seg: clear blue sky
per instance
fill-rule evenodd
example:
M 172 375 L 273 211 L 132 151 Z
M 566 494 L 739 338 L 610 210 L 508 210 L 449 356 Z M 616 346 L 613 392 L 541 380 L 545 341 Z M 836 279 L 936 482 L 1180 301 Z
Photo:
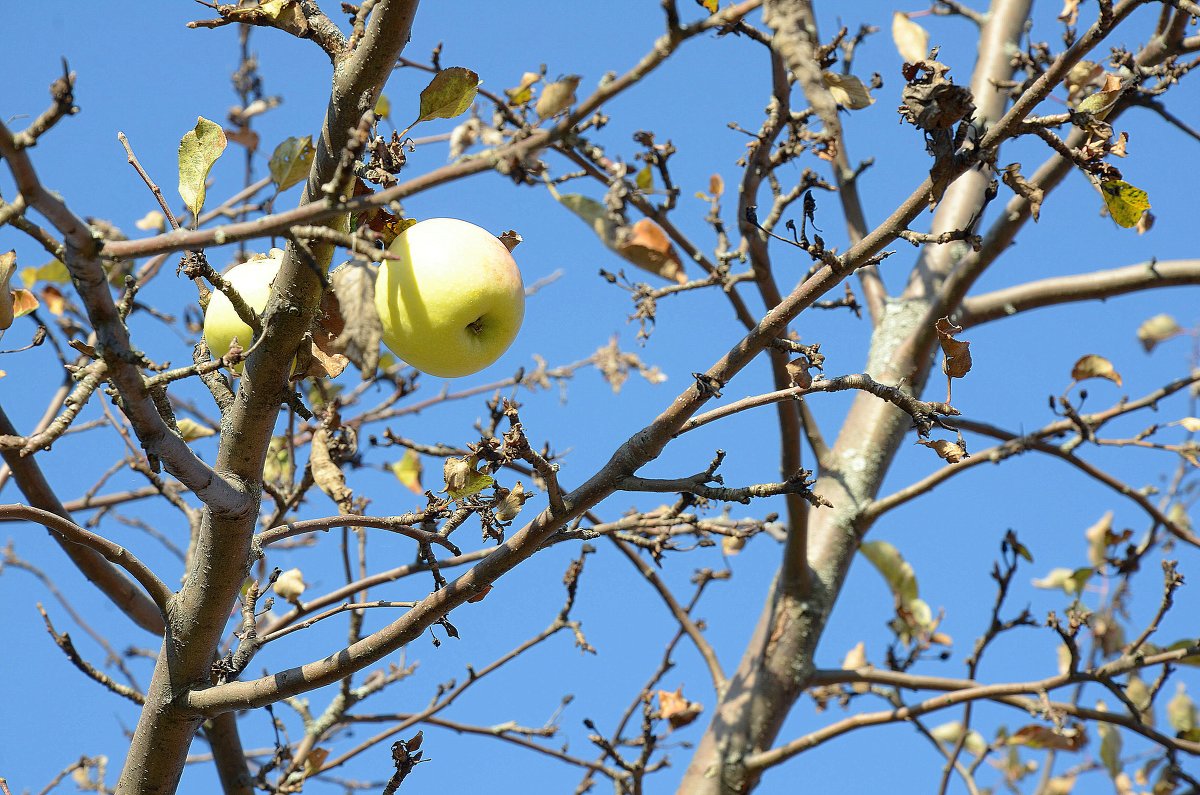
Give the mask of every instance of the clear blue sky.
M 125 131 L 145 167 L 173 198 L 178 140 L 200 115 L 222 122 L 235 99 L 228 77 L 239 57 L 236 29 L 188 30 L 186 21 L 206 16 L 202 5 L 171 2 L 17 4 L 4 14 L 13 46 L 0 51 L 7 79 L 0 110 L 17 127 L 42 110 L 63 56 L 77 74 L 78 116 L 65 120 L 31 152 L 42 177 L 79 214 L 107 219 L 129 233 L 155 202 L 125 160 L 116 132 Z M 506 377 L 540 353 L 553 366 L 585 358 L 614 335 L 670 379 L 657 387 L 634 377 L 617 396 L 589 369 L 568 384 L 565 404 L 557 392 L 520 395 L 530 436 L 564 453 L 563 480 L 576 486 L 743 334 L 722 296 L 694 293 L 662 300 L 652 339 L 639 349 L 626 294 L 596 276 L 624 264 L 541 189 L 519 188 L 493 173 L 417 196 L 404 206 L 411 217 L 456 216 L 496 231 L 516 228 L 526 240 L 516 253 L 528 283 L 562 269 L 563 276 L 531 299 L 522 335 L 497 365 L 455 387 Z M 1084 529 L 1113 508 L 1118 528 L 1145 529 L 1144 516 L 1077 473 L 1031 453 L 997 467 L 980 468 L 884 518 L 871 535 L 895 543 L 914 565 L 925 601 L 946 611 L 944 629 L 956 640 L 951 661 L 926 665 L 925 672 L 957 677 L 976 634 L 984 627 L 993 591 L 987 575 L 1005 529 L 1014 528 L 1037 560 L 1018 577 L 1009 612 L 1028 604 L 1037 618 L 1068 605 L 1062 593 L 1032 589 L 1029 581 L 1053 567 L 1084 565 Z M 654 594 L 609 544 L 600 544 L 582 579 L 578 617 L 598 655 L 581 655 L 563 634 L 477 686 L 443 716 L 468 723 L 540 725 L 572 694 L 560 722 L 573 753 L 592 758 L 582 720 L 589 717 L 606 733 L 656 665 L 675 624 Z M 954 403 L 966 416 L 1029 431 L 1052 420 L 1046 398 L 1066 388 L 1072 363 L 1087 352 L 1106 355 L 1124 377 L 1124 387 L 1092 381 L 1089 409 L 1145 393 L 1187 370 L 1187 341 L 1172 340 L 1147 357 L 1134 336 L 1145 317 L 1169 311 L 1185 326 L 1199 321 L 1194 287 L 1043 311 L 970 332 L 975 369 L 955 387 Z M 110 756 L 113 784 L 138 712 L 78 674 L 51 643 L 33 606 L 39 600 L 90 660 L 102 662 L 101 651 L 27 573 L 9 570 L 0 579 L 0 624 L 7 649 L 0 689 L 6 717 L 0 771 L 14 792 L 35 791 L 81 754 Z M 732 191 L 747 138 L 726 123 L 756 129 L 770 92 L 765 50 L 745 38 L 707 36 L 689 43 L 664 67 L 605 108 L 612 121 L 596 138 L 612 156 L 634 161 L 633 131 L 649 130 L 677 145 L 671 172 L 683 191 L 674 219 L 705 248 L 714 244 L 694 195 L 718 172 Z M 1047 276 L 1195 255 L 1194 141 L 1144 111 L 1133 111 L 1117 125 L 1130 133 L 1130 157 L 1120 163 L 1127 180 L 1149 191 L 1158 224 L 1142 237 L 1099 215 L 1100 199 L 1080 174 L 1073 174 L 977 289 L 986 290 Z M 474 1 L 423 4 L 405 56 L 422 61 L 442 41 L 442 64 L 472 67 L 497 92 L 544 63 L 550 76 L 577 73 L 590 88 L 609 70 L 624 71 L 645 53 L 662 28 L 657 2 L 495 4 Z M 434 648 L 427 635 L 406 650 L 418 673 L 364 706 L 370 712 L 423 709 L 437 685 L 483 665 L 550 623 L 562 603 L 561 573 L 578 548 L 562 544 L 522 566 L 482 602 L 452 614 L 462 638 Z M 851 159 L 876 158 L 860 184 L 868 220 L 880 220 L 918 184 L 930 164 L 918 132 L 898 122 L 900 62 L 888 34 L 893 6 L 873 0 L 852 4 L 820 3 L 822 34 L 868 21 L 883 28 L 860 47 L 854 72 L 884 76 L 873 107 L 844 116 Z M 759 792 L 930 792 L 937 786 L 940 758 L 909 726 L 898 726 L 851 734 L 768 774 Z M 410 791 L 571 792 L 580 774 L 550 759 L 496 742 L 426 728 L 428 758 L 404 786 Z M 255 121 L 264 149 L 254 164 L 260 177 L 275 142 L 317 131 L 324 109 L 330 64 L 315 45 L 259 29 L 251 36 L 267 93 L 283 95 L 284 105 Z M 718 446 L 729 452 L 722 472 L 730 486 L 778 479 L 774 412 L 764 408 L 684 437 L 641 474 L 678 477 L 701 469 Z M 769 586 L 780 548 L 764 535 L 731 560 L 733 578 L 713 585 L 698 611 L 727 671 L 735 668 Z M 878 574 L 856 564 L 825 637 L 818 663 L 832 668 L 859 639 L 877 663 L 888 641 L 892 599 Z M 62 553 L 37 526 L 2 526 L 20 556 L 47 571 L 80 612 L 118 648 L 156 645 L 64 566 Z M 0 401 L 19 428 L 31 427 L 59 382 L 55 359 L 44 349 L 1 360 Z M 649 778 L 648 793 L 671 792 L 715 703 L 695 649 L 682 644 L 662 685 L 704 703 L 704 717 L 672 738 L 671 770 Z M 870 333 L 867 321 L 834 312 L 806 314 L 796 326 L 805 341 L 821 341 L 829 375 L 862 371 Z M 64 438 L 41 460 L 62 499 L 79 497 L 121 452 L 85 436 Z M 991 679 L 1039 677 L 1054 672 L 1055 642 L 1045 630 L 1026 630 L 998 642 L 980 674 Z M 481 397 L 423 413 L 393 427 L 403 437 L 461 445 L 477 439 L 470 423 L 485 412 Z M 324 656 L 344 645 L 344 627 L 332 622 L 269 647 L 247 671 L 255 675 Z M 1102 450 L 1087 456 L 1137 486 L 1160 485 L 1176 463 L 1161 453 Z M 974 31 L 960 18 L 923 18 L 958 82 L 967 82 L 974 62 Z M 272 565 L 302 567 L 316 594 L 340 582 L 339 562 L 330 538 L 320 554 L 300 549 L 275 555 Z M 412 509 L 417 501 L 385 473 L 359 470 L 350 481 L 380 515 Z M 176 581 L 179 563 L 148 537 L 106 517 L 98 527 Z M 187 362 L 190 344 L 145 315 L 132 328 L 152 358 Z M 427 75 L 402 69 L 385 88 L 399 127 L 412 117 Z M 664 574 L 685 598 L 693 569 L 725 566 L 717 549 L 668 556 Z M 180 314 L 195 291 L 166 271 L 141 297 L 167 313 Z M 899 455 L 884 492 L 917 480 L 941 463 L 916 447 Z M 210 205 L 240 188 L 242 151 L 232 146 L 213 172 Z M 1136 628 L 1156 606 L 1161 576 L 1151 559 L 1129 608 Z M 127 509 L 182 544 L 187 532 L 177 513 L 149 503 Z M 1195 595 L 1185 588 L 1160 637 L 1169 642 L 1194 632 Z M 380 780 L 390 773 L 386 743 L 345 768 L 346 778 Z M 802 699 L 781 734 L 784 740 L 841 717 L 838 709 L 819 715 Z M 726 388 L 727 399 L 770 390 L 767 367 L 756 363 Z M 21 267 L 41 265 L 47 256 L 10 228 L 0 228 L 0 250 L 16 249 Z M 901 241 L 882 270 L 889 287 L 899 290 L 917 251 Z M 410 561 L 411 545 L 371 536 L 377 569 Z M 821 196 L 820 222 L 829 245 L 846 247 L 834 198 Z M 1125 425 L 1131 430 L 1186 415 L 1186 399 L 1179 397 Z M 650 496 L 618 494 L 598 511 L 607 519 L 659 503 Z M 780 248 L 774 259 L 784 287 L 808 270 L 807 258 Z M 811 401 L 832 435 L 849 399 L 839 394 Z M 444 164 L 445 147 L 435 144 L 411 155 L 407 176 Z M 268 717 L 258 712 L 242 722 L 248 748 L 270 743 Z M 1057 4 L 1039 4 L 1034 40 L 1055 40 Z M 205 765 L 186 772 L 181 792 L 212 792 L 216 781 Z M 1193 85 L 1172 92 L 1175 112 L 1194 121 L 1200 101 Z M 1121 42 L 1133 47 L 1148 37 L 1155 10 L 1138 13 Z M 982 710 L 984 730 L 1026 722 L 1019 713 Z M 430 585 L 415 578 L 375 598 L 420 598 Z M 1001 154 L 1002 162 L 1040 163 L 1041 147 L 1026 144 Z M 33 326 L 23 320 L 7 333 L 2 348 L 24 345 Z M 780 503 L 733 507 L 733 516 L 762 516 Z M 1107 791 L 1103 773 L 1091 773 L 1076 791 Z M 426 484 L 438 489 L 440 461 L 426 459 Z M 319 495 L 304 508 L 305 517 L 333 512 Z M 1178 549 L 1184 575 L 1193 575 L 1194 553 Z M 142 484 L 126 471 L 106 491 Z M 232 249 L 208 252 L 218 268 L 230 262 Z M 443 121 L 414 129 L 419 136 L 451 129 Z M 299 734 L 295 713 L 280 705 L 275 711 Z M 785 179 L 824 164 L 804 158 Z M 310 694 L 313 711 L 322 710 L 332 693 Z M 130 666 L 147 682 L 150 663 L 135 659 Z M 734 229 L 733 198 L 727 194 L 725 223 Z M 81 419 L 102 417 L 97 396 Z M 195 447 L 211 461 L 216 446 L 206 440 Z M 14 187 L 4 170 L 0 190 L 9 199 Z M 572 166 L 548 154 L 554 174 Z M 0 501 L 22 499 L 9 482 Z M 295 204 L 295 189 L 279 199 L 280 208 Z M 388 464 L 394 450 L 369 459 Z

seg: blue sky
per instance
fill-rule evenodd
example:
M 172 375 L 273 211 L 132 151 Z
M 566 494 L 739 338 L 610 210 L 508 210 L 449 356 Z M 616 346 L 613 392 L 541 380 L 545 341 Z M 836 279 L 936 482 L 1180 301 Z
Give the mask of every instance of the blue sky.
M 178 140 L 200 115 L 222 122 L 235 99 L 228 78 L 239 55 L 235 29 L 187 30 L 205 8 L 180 3 L 68 3 L 10 8 L 5 17 L 23 45 L 0 52 L 9 79 L 0 106 L 6 120 L 41 112 L 63 56 L 77 74 L 78 116 L 66 119 L 31 152 L 44 182 L 82 215 L 105 218 L 136 237 L 135 221 L 156 207 L 115 138 L 123 130 L 150 174 L 173 196 Z M 722 295 L 697 292 L 662 300 L 653 337 L 639 348 L 627 295 L 596 276 L 624 264 L 540 188 L 519 188 L 491 173 L 414 196 L 404 207 L 411 217 L 458 216 L 493 230 L 518 229 L 525 241 L 515 253 L 528 283 L 561 270 L 563 276 L 530 299 L 522 334 L 499 363 L 455 388 L 505 377 L 540 354 L 553 366 L 585 358 L 612 336 L 669 376 L 660 386 L 633 377 L 617 395 L 590 369 L 570 381 L 565 404 L 557 392 L 521 393 L 525 428 L 563 454 L 563 482 L 577 486 L 743 334 Z M 987 575 L 1005 529 L 1015 529 L 1037 561 L 1019 573 L 1009 612 L 1028 605 L 1036 616 L 1067 607 L 1066 597 L 1028 584 L 1054 566 L 1084 565 L 1083 530 L 1112 508 L 1117 527 L 1146 528 L 1138 510 L 1057 462 L 1030 455 L 977 469 L 887 516 L 871 533 L 896 545 L 914 565 L 925 601 L 946 611 L 944 630 L 956 640 L 951 661 L 929 663 L 923 672 L 960 677 L 973 639 L 985 624 L 993 592 Z M 597 655 L 581 655 L 563 634 L 479 684 L 443 716 L 468 723 L 541 725 L 572 694 L 560 721 L 572 751 L 591 759 L 583 718 L 607 731 L 656 665 L 675 626 L 663 605 L 611 545 L 601 543 L 583 575 L 578 616 Z M 1124 376 L 1124 386 L 1092 381 L 1089 409 L 1145 393 L 1187 370 L 1188 342 L 1174 339 L 1147 356 L 1134 336 L 1140 322 L 1161 311 L 1194 325 L 1197 293 L 1193 287 L 1040 311 L 970 331 L 975 369 L 955 387 L 954 402 L 966 415 L 1018 431 L 1051 422 L 1046 396 L 1064 391 L 1073 361 L 1087 353 L 1104 354 Z M 753 41 L 709 35 L 688 43 L 668 64 L 605 108 L 611 122 L 594 137 L 614 157 L 634 160 L 633 132 L 647 129 L 678 147 L 671 171 L 682 192 L 674 221 L 706 249 L 714 242 L 696 193 L 718 172 L 732 191 L 747 138 L 726 123 L 756 129 L 770 91 L 765 51 Z M 15 792 L 38 789 L 80 754 L 110 756 L 114 779 L 137 711 L 80 676 L 51 644 L 32 605 L 39 600 L 95 662 L 102 654 L 28 574 L 8 569 L 0 579 L 0 620 L 9 650 L 0 687 L 10 734 L 0 748 L 0 771 Z M 1099 198 L 1082 175 L 1073 174 L 976 289 L 986 291 L 1036 278 L 1194 255 L 1194 142 L 1145 111 L 1132 111 L 1117 126 L 1130 133 L 1130 157 L 1119 164 L 1127 180 L 1149 191 L 1158 223 L 1141 237 L 1101 216 Z M 405 56 L 422 61 L 442 41 L 442 64 L 468 66 L 497 93 L 543 63 L 549 75 L 581 74 L 581 94 L 610 70 L 624 71 L 646 52 L 662 28 L 658 3 L 625 0 L 604 4 L 425 3 Z M 451 616 L 463 638 L 434 647 L 426 636 L 405 651 L 418 672 L 364 707 L 379 712 L 422 709 L 438 684 L 488 662 L 550 623 L 562 603 L 561 573 L 578 548 L 562 544 L 522 566 L 483 601 Z M 874 1 L 823 5 L 822 33 L 868 21 L 883 28 L 859 47 L 855 73 L 884 76 L 875 105 L 844 117 L 851 160 L 876 158 L 860 185 L 868 220 L 881 219 L 920 182 L 930 164 L 917 130 L 899 124 L 900 61 L 887 32 L 894 6 Z M 767 775 L 760 793 L 794 792 L 800 780 L 814 791 L 932 791 L 940 774 L 939 756 L 909 727 L 896 725 L 841 738 Z M 426 729 L 428 758 L 405 786 L 414 791 L 570 792 L 580 775 L 554 761 L 497 742 Z M 283 96 L 283 105 L 255 121 L 264 148 L 254 165 L 259 177 L 276 141 L 317 131 L 324 108 L 330 65 L 316 46 L 268 31 L 253 32 L 266 92 Z M 778 479 L 774 412 L 763 408 L 682 437 L 640 474 L 676 477 L 700 470 L 719 446 L 729 453 L 722 471 L 731 486 Z M 780 548 L 764 535 L 731 560 L 733 579 L 713 585 L 698 610 L 727 672 L 736 666 L 769 585 Z M 856 564 L 826 633 L 818 664 L 833 667 L 859 639 L 877 663 L 887 642 L 893 600 L 878 574 Z M 47 571 L 80 612 L 118 648 L 156 645 L 64 566 L 61 552 L 36 526 L 3 525 L 19 556 Z M 54 356 L 44 349 L 3 357 L 0 401 L 20 429 L 34 424 L 59 381 Z M 830 375 L 862 371 L 870 326 L 844 312 L 808 313 L 795 326 L 805 341 L 820 341 Z M 65 438 L 40 460 L 64 500 L 81 495 L 120 453 L 92 435 Z M 987 678 L 1034 678 L 1054 672 L 1055 642 L 1047 630 L 1024 630 L 1001 639 L 980 672 Z M 478 439 L 471 423 L 486 411 L 478 397 L 408 417 L 392 429 L 419 442 L 463 445 Z M 344 626 L 330 622 L 268 648 L 250 667 L 254 675 L 322 657 L 344 645 Z M 662 685 L 704 703 L 704 717 L 668 742 L 695 742 L 715 704 L 698 654 L 682 644 Z M 1138 486 L 1160 485 L 1176 464 L 1162 453 L 1104 449 L 1087 457 Z M 968 81 L 975 55 L 972 26 L 958 18 L 922 18 L 958 82 Z M 350 483 L 381 514 L 409 511 L 417 501 L 384 471 L 358 470 Z M 329 538 L 321 549 L 284 551 L 271 564 L 302 567 L 316 594 L 340 582 L 338 556 Z M 105 517 L 99 528 L 176 581 L 179 563 L 146 535 Z M 134 339 L 154 358 L 186 362 L 190 347 L 158 321 L 142 317 L 133 326 Z M 386 87 L 398 127 L 408 123 L 427 74 L 400 69 Z M 718 550 L 668 556 L 664 576 L 686 597 L 693 569 L 725 566 Z M 195 292 L 167 270 L 141 297 L 165 312 L 180 314 Z M 941 465 L 927 450 L 907 447 L 897 458 L 883 493 L 918 479 Z M 232 146 L 213 172 L 210 205 L 241 187 L 241 151 Z M 1136 629 L 1156 606 L 1161 575 L 1152 560 L 1129 607 Z M 784 740 L 841 717 L 800 701 L 781 733 Z M 1198 602 L 1186 587 L 1160 635 L 1167 642 L 1187 636 Z M 343 769 L 347 778 L 383 780 L 390 769 L 386 743 Z M 186 533 L 177 514 L 148 503 L 126 510 L 179 541 Z M 726 387 L 727 399 L 770 390 L 769 372 L 759 362 Z M 383 569 L 412 559 L 411 545 L 372 535 L 374 565 Z M 898 291 L 918 252 L 901 241 L 882 269 L 888 286 Z M 13 230 L 2 228 L 0 250 L 16 249 L 21 267 L 41 265 L 47 256 Z M 660 503 L 651 495 L 617 494 L 598 510 L 606 520 Z M 781 287 L 804 276 L 808 258 L 781 247 L 773 250 Z M 1187 414 L 1186 398 L 1178 397 L 1122 426 L 1130 431 Z M 672 769 L 649 779 L 647 792 L 671 792 L 690 755 L 682 746 L 670 751 Z M 831 246 L 846 247 L 833 197 L 820 196 L 819 221 Z M 812 400 L 830 436 L 849 402 L 844 394 Z M 430 145 L 411 155 L 408 175 L 444 164 L 445 146 Z M 243 719 L 248 748 L 270 743 L 268 717 L 260 712 Z M 1055 41 L 1057 4 L 1039 4 L 1033 39 Z M 1137 13 L 1120 41 L 1133 47 L 1148 37 L 1156 11 Z M 1186 83 L 1171 95 L 1178 115 L 1195 119 L 1198 92 Z M 209 792 L 215 780 L 205 765 L 187 771 L 180 791 Z M 1000 156 L 1034 166 L 1045 155 L 1039 145 L 1021 143 Z M 413 579 L 377 598 L 420 598 L 430 585 Z M 987 709 L 981 726 L 1023 725 L 1021 714 Z M 4 349 L 23 344 L 33 327 L 25 320 L 6 334 Z M 1091 773 L 1075 791 L 1107 791 L 1103 773 Z M 733 516 L 761 516 L 781 505 L 733 506 Z M 794 180 L 805 165 L 828 175 L 823 163 L 807 158 L 779 176 Z M 426 485 L 438 488 L 440 462 L 426 458 Z M 317 496 L 302 515 L 328 515 L 334 507 Z M 414 136 L 447 131 L 451 121 L 420 125 Z M 142 485 L 126 471 L 105 490 Z M 208 252 L 218 268 L 232 261 L 229 249 Z M 546 155 L 554 174 L 573 169 L 559 157 Z M 130 665 L 145 683 L 150 664 L 136 659 Z M 183 392 L 215 414 L 201 390 Z M 1185 576 L 1195 555 L 1176 549 Z M 368 459 L 385 465 L 397 456 L 387 449 Z M 331 695 L 317 692 L 308 701 L 319 711 Z M 203 440 L 196 448 L 211 461 L 216 445 Z M 81 419 L 103 416 L 96 397 Z M 295 204 L 296 189 L 278 199 L 281 209 Z M 579 181 L 577 189 L 599 199 L 603 192 Z M 9 482 L 0 501 L 22 499 Z M 0 188 L 7 199 L 14 189 L 5 171 Z M 276 708 L 296 733 L 295 714 Z M 441 385 L 424 378 L 425 396 Z

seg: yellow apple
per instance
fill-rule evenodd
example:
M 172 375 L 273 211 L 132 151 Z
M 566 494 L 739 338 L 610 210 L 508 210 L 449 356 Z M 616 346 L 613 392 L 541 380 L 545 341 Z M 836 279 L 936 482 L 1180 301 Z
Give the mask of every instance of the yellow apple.
M 247 261 L 235 266 L 223 275 L 248 305 L 261 315 L 265 309 L 270 296 L 271 286 L 280 269 L 284 255 L 283 249 L 273 248 L 268 255 L 254 255 Z M 229 299 L 223 293 L 214 290 L 206 309 L 202 335 L 214 359 L 227 355 L 235 336 L 243 349 L 248 349 L 253 341 L 252 329 L 239 318 Z M 242 369 L 242 362 L 233 369 L 239 374 Z
M 385 260 L 379 268 L 374 299 L 384 331 L 383 341 L 398 357 L 419 370 L 438 377 L 458 377 L 475 373 L 496 361 L 514 341 L 523 319 L 525 294 L 519 269 L 505 245 L 495 236 L 474 224 L 451 218 L 433 218 L 411 226 L 395 239 L 388 249 L 400 258 Z

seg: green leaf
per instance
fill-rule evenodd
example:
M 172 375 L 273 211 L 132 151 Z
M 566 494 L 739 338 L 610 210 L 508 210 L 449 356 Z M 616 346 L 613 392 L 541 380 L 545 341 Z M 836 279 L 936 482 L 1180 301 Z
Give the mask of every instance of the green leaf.
M 422 494 L 424 490 L 421 484 L 422 464 L 419 454 L 415 451 L 410 449 L 405 452 L 401 460 L 391 465 L 391 470 L 400 483 L 417 494 Z
M 293 186 L 308 176 L 315 153 L 315 148 L 310 135 L 302 137 L 289 137 L 277 146 L 269 160 L 269 171 L 278 191 L 283 191 Z
M 205 184 L 210 170 L 227 146 L 226 136 L 221 126 L 203 117 L 198 117 L 195 127 L 184 135 L 181 141 L 178 154 L 179 170 L 179 194 L 194 217 L 198 216 L 205 200 Z
M 646 165 L 636 173 L 636 185 L 638 189 L 644 192 L 649 192 L 653 190 L 654 183 L 653 174 L 649 165 Z
M 918 588 L 914 570 L 893 545 L 884 541 L 867 541 L 862 544 L 859 551 L 870 561 L 886 580 L 890 589 L 900 603 L 906 605 L 918 599 Z
M 477 95 L 480 82 L 478 74 L 464 67 L 449 67 L 437 73 L 425 89 L 421 92 L 419 116 L 413 124 L 439 118 L 454 118 L 465 112 L 471 105 Z

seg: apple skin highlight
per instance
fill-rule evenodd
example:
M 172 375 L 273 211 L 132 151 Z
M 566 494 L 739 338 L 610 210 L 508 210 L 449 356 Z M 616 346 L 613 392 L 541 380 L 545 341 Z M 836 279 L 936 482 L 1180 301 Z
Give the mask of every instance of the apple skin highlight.
M 433 218 L 412 225 L 394 240 L 388 250 L 400 257 L 382 262 L 376 282 L 375 301 L 384 332 L 384 343 L 395 355 L 422 372 L 445 378 L 461 377 L 480 371 L 497 360 L 513 342 L 523 321 L 525 296 L 520 271 L 504 243 L 485 229 L 459 219 Z

